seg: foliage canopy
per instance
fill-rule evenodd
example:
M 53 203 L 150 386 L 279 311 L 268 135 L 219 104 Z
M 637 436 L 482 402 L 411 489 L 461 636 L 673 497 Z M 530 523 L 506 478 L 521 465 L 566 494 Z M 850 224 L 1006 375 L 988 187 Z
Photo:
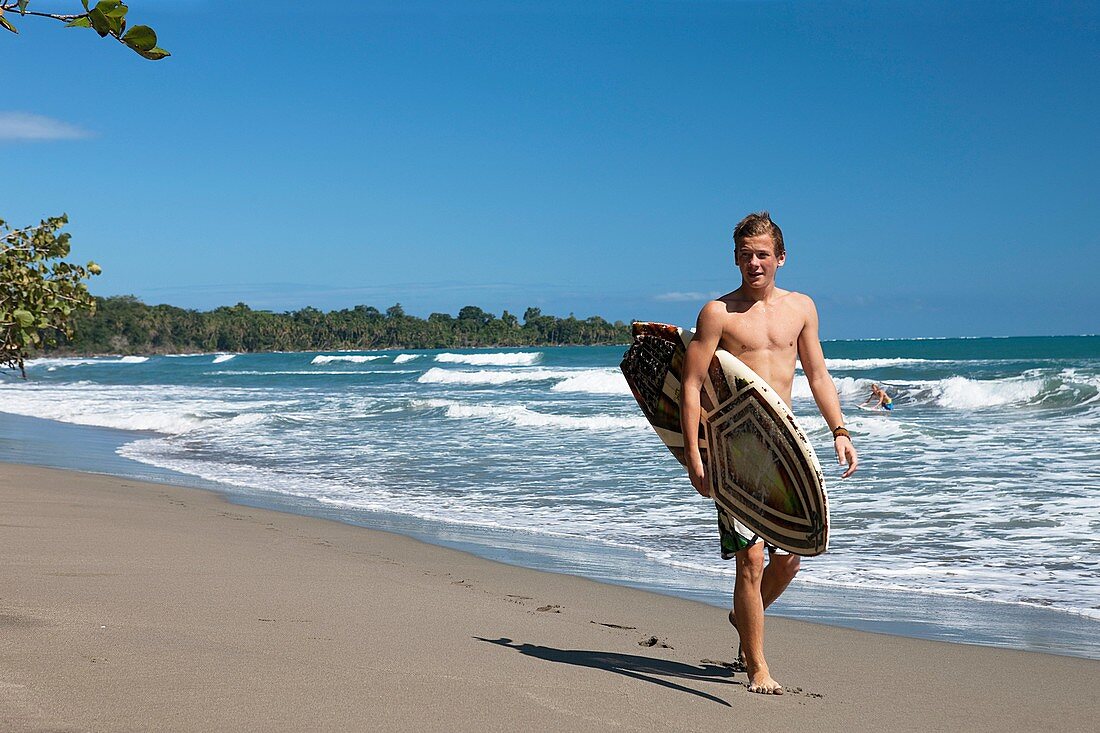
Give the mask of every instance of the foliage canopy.
M 132 296 L 98 298 L 95 312 L 77 316 L 75 334 L 57 343 L 62 353 L 101 354 L 292 351 L 348 349 L 361 350 L 396 348 L 461 348 L 465 347 L 629 343 L 630 328 L 619 321 L 613 324 L 597 316 L 584 319 L 545 316 L 536 308 L 529 308 L 523 323 L 506 310 L 499 318 L 475 306 L 466 306 L 457 317 L 444 313 L 433 313 L 426 319 L 408 315 L 398 303 L 382 312 L 374 306 L 358 305 L 353 308 L 327 312 L 310 307 L 283 313 L 254 310 L 243 303 L 203 312 L 166 305 L 148 306 Z
M 45 219 L 36 225 L 14 231 L 0 219 L 0 367 L 18 369 L 25 378 L 24 363 L 30 350 L 55 344 L 58 337 L 69 338 L 73 336 L 73 316 L 82 311 L 93 313 L 96 304 L 83 281 L 101 272 L 94 261 L 82 266 L 63 261 L 70 253 L 70 234 L 57 232 L 67 223 L 67 216 Z

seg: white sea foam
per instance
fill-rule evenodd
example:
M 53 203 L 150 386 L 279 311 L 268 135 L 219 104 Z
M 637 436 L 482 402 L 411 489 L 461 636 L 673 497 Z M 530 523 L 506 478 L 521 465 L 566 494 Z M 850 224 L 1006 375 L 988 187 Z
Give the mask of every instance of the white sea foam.
M 236 354 L 220 354 L 215 356 L 212 362 L 214 364 L 223 363 L 232 359 L 235 358 Z
M 366 363 L 384 358 L 384 355 L 316 355 L 310 363 L 313 364 L 327 364 L 335 362 L 360 363 Z
M 423 355 L 419 354 L 407 354 L 403 353 L 396 356 L 393 363 L 398 364 L 406 363 L 419 358 Z
M 517 382 L 533 382 L 567 378 L 571 373 L 558 370 L 540 369 L 459 371 L 437 367 L 432 367 L 420 376 L 417 381 L 426 384 L 492 385 L 496 385 Z
M 209 428 L 221 424 L 248 424 L 264 415 L 253 416 L 253 412 L 262 411 L 281 402 L 266 400 L 232 399 L 221 390 L 209 391 L 188 387 L 158 385 L 146 386 L 109 386 L 86 383 L 79 383 L 62 386 L 52 385 L 0 385 L 0 404 L 5 412 L 74 424 L 134 431 L 150 431 L 173 435 L 187 434 L 201 428 Z
M 24 366 L 28 369 L 45 367 L 52 372 L 58 367 L 69 367 L 87 365 L 132 364 L 139 364 L 149 361 L 149 356 L 124 356 L 122 357 L 95 357 L 91 358 L 81 357 L 50 357 L 27 360 Z
M 118 390 L 106 391 L 100 400 L 86 393 L 73 395 L 77 399 L 56 399 L 61 395 L 40 390 L 4 390 L 2 404 L 5 412 L 75 424 L 138 431 L 152 431 L 170 434 L 180 434 L 189 432 L 202 425 L 202 420 L 197 414 L 164 409 L 163 405 L 155 402 L 146 405 L 134 404 L 128 400 L 110 399 L 109 394 Z
M 933 364 L 941 364 L 954 363 L 946 360 L 935 360 L 915 358 L 876 358 L 854 359 L 827 358 L 825 362 L 828 369 L 841 371 L 846 370 L 863 370 Z
M 871 380 L 848 377 L 834 377 L 833 381 L 836 386 L 839 396 L 847 398 L 869 395 Z M 792 386 L 792 400 L 813 400 L 813 395 L 806 377 L 801 374 L 796 374 Z
M 314 377 L 321 376 L 334 376 L 364 378 L 380 378 L 392 375 L 417 373 L 417 370 L 354 371 L 350 370 L 273 370 L 269 371 L 253 370 L 226 370 L 222 371 L 213 371 L 206 373 L 211 376 L 254 376 L 277 375 L 297 375 Z
M 497 385 L 527 382 L 558 381 L 550 390 L 557 392 L 590 393 L 598 395 L 631 394 L 624 378 L 618 369 L 551 369 L 541 368 L 465 371 L 432 367 L 421 375 L 417 381 L 424 384 L 459 385 Z
M 480 419 L 511 424 L 524 427 L 548 427 L 574 429 L 601 430 L 647 429 L 649 424 L 643 417 L 602 415 L 571 415 L 544 413 L 531 410 L 521 405 L 502 405 L 479 403 L 463 403 L 447 400 L 417 400 L 412 403 L 413 408 L 444 409 L 446 417 L 458 419 Z
M 509 366 L 530 365 L 536 363 L 542 356 L 541 352 L 500 352 L 498 353 L 480 353 L 470 354 L 442 353 L 435 356 L 435 362 L 465 364 L 479 366 Z
M 1096 398 L 1093 386 L 1083 379 L 1075 383 L 1082 385 L 1083 393 L 1077 392 L 1071 387 L 1051 383 L 1047 378 L 1010 377 L 990 380 L 972 379 L 959 375 L 940 380 L 894 381 L 887 385 L 888 391 L 895 400 L 895 406 L 902 408 L 916 404 L 931 404 L 951 409 L 968 410 L 1004 406 L 1044 403 L 1053 398 L 1066 402 L 1087 403 Z M 833 380 L 842 399 L 846 402 L 860 403 L 870 397 L 870 386 L 874 380 L 861 378 L 834 376 Z M 796 373 L 792 388 L 792 400 L 812 400 L 813 396 L 805 376 Z
M 930 384 L 935 403 L 941 406 L 956 409 L 975 409 L 1027 402 L 1036 398 L 1041 392 L 1044 382 L 1040 379 L 1024 379 L 1014 378 L 994 380 L 976 380 L 956 376 Z
M 568 377 L 553 386 L 551 391 L 560 392 L 578 392 L 609 395 L 616 394 L 630 395 L 631 391 L 622 373 L 617 369 L 610 370 L 586 370 Z

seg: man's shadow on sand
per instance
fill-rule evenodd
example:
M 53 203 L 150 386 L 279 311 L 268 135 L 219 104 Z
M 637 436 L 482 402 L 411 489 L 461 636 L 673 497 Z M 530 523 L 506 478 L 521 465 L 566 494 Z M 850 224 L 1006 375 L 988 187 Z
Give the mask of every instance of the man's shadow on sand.
M 517 643 L 507 638 L 491 639 L 474 636 L 478 640 L 509 648 L 529 656 L 549 661 L 610 671 L 632 678 L 698 696 L 729 707 L 729 703 L 713 695 L 681 685 L 663 678 L 667 677 L 728 684 L 733 682 L 733 670 L 718 664 L 703 664 L 699 666 L 636 655 L 587 650 L 562 649 L 523 643 Z

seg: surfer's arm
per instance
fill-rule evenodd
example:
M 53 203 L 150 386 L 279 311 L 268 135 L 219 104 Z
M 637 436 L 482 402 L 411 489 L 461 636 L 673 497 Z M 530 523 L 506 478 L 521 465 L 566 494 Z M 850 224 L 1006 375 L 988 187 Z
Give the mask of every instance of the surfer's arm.
M 700 415 L 700 394 L 707 369 L 719 343 L 722 331 L 722 318 L 725 311 L 719 302 L 711 302 L 700 311 L 694 336 L 687 346 L 682 376 L 680 404 L 681 431 L 684 439 L 685 461 L 692 484 L 702 496 L 711 496 L 706 477 L 698 442 Z
M 798 340 L 798 355 L 815 401 L 831 432 L 844 425 L 844 420 L 836 387 L 828 372 L 819 338 L 817 310 L 812 300 L 805 296 L 805 321 Z M 857 470 L 858 460 L 856 451 L 849 437 L 842 435 L 834 438 L 834 442 L 838 463 L 847 467 L 842 477 L 848 477 Z

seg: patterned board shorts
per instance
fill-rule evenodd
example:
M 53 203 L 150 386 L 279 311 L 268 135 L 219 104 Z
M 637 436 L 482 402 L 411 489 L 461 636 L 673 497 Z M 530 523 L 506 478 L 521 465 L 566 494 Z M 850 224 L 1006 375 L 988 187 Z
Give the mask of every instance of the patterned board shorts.
M 749 547 L 759 542 L 764 542 L 761 538 L 737 520 L 726 515 L 722 510 L 717 509 L 721 554 L 723 559 L 732 559 L 736 553 Z M 786 555 L 790 553 L 765 542 L 765 549 L 772 553 Z

